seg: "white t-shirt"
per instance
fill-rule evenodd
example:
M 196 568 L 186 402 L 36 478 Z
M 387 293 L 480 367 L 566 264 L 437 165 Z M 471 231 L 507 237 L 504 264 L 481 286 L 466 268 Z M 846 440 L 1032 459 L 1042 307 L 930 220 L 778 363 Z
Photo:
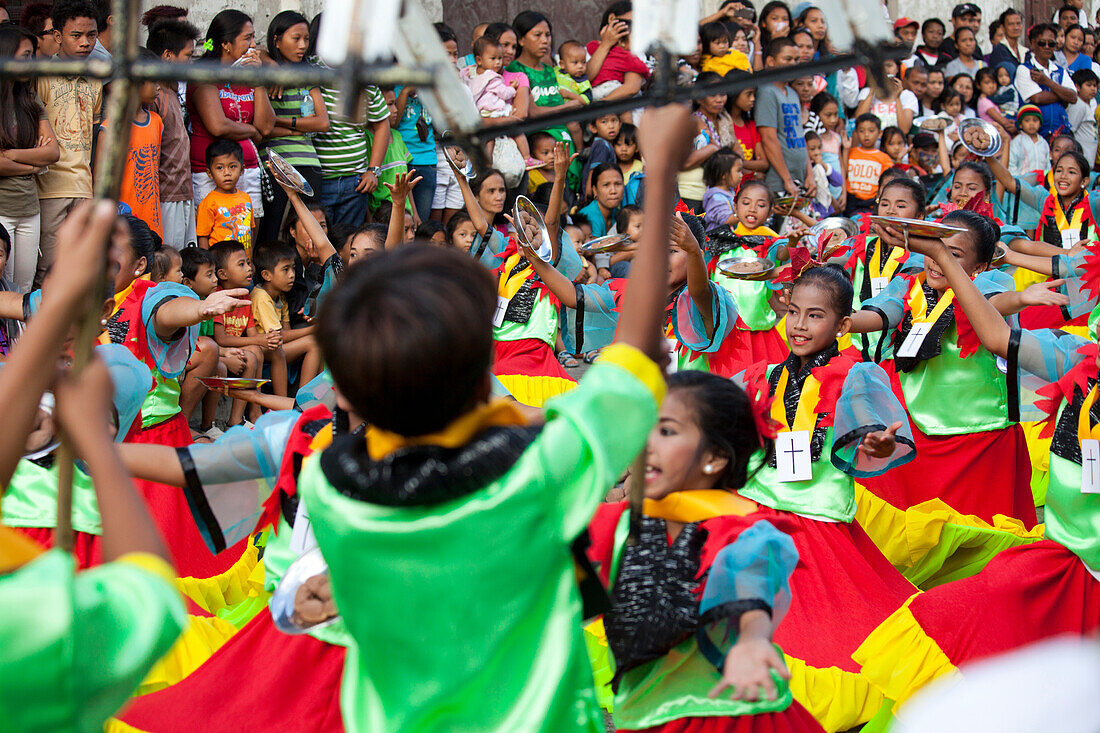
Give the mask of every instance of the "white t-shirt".
M 1021 98 L 1025 103 L 1029 101 L 1031 97 L 1044 90 L 1031 79 L 1029 67 L 1022 64 L 1016 68 L 1015 87 Z M 1071 88 L 1075 88 L 1069 73 L 1064 67 L 1060 66 L 1052 60 L 1048 67 L 1044 68 L 1032 57 L 1029 62 L 1035 67 L 1044 70 L 1052 81 L 1059 85 Z
M 1097 137 L 1098 129 L 1096 120 L 1097 102 L 1095 98 L 1086 103 L 1080 99 L 1066 108 L 1067 115 L 1073 130 L 1074 137 L 1082 147 L 1083 155 L 1090 164 L 1095 162 L 1098 142 Z
M 921 117 L 921 106 L 919 101 L 915 94 L 910 89 L 903 89 L 899 95 L 898 102 L 902 108 L 909 110 L 913 113 L 914 118 Z

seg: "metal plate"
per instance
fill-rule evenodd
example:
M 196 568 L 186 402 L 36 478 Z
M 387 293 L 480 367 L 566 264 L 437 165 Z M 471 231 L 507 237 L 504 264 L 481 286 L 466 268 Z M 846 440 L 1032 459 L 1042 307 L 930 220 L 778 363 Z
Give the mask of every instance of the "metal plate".
M 945 129 L 949 126 L 950 122 L 948 118 L 937 115 L 932 115 L 921 120 L 919 125 L 922 130 L 933 132 L 937 132 Z
M 475 177 L 473 163 L 469 156 L 460 148 L 456 146 L 444 144 L 443 149 L 444 154 L 447 159 L 468 181 Z M 448 134 L 444 133 L 445 137 Z
M 720 259 L 715 266 L 721 273 L 731 278 L 744 280 L 757 281 L 769 279 L 775 266 L 774 262 L 767 258 L 752 256 L 739 255 Z
M 941 239 L 956 233 L 967 232 L 967 228 L 922 220 L 896 217 L 872 215 L 868 219 L 873 223 L 902 230 L 913 236 Z
M 309 579 L 315 576 L 328 574 L 328 566 L 319 549 L 315 547 L 291 563 L 270 600 L 269 605 L 273 620 L 277 628 L 284 633 L 296 635 L 306 633 L 332 625 L 341 617 L 337 615 L 317 623 L 309 623 L 300 618 L 295 609 L 295 599 L 299 588 Z
M 969 118 L 959 123 L 958 130 L 959 140 L 968 151 L 980 157 L 991 157 L 997 155 L 1001 150 L 1003 141 L 999 131 L 991 122 L 978 118 Z
M 773 209 L 777 210 L 786 210 L 794 203 L 793 209 L 800 209 L 810 203 L 810 198 L 800 195 L 797 198 L 791 195 L 784 195 L 776 198 Z
M 608 253 L 623 251 L 631 247 L 632 241 L 628 235 L 622 234 L 611 234 L 590 240 L 581 245 L 577 250 L 579 254 L 586 255 Z
M 516 200 L 513 211 L 516 238 L 521 244 L 534 250 L 544 261 L 548 261 L 547 255 L 550 251 L 550 239 L 548 230 L 542 215 L 531 201 L 526 196 L 519 196 Z
M 991 262 L 992 267 L 1000 267 L 1005 261 L 1007 255 L 1007 251 L 1003 245 L 998 244 L 995 248 L 995 252 Z
M 267 379 L 259 379 L 228 377 L 204 377 L 199 379 L 200 382 L 209 388 L 219 390 L 224 388 L 243 390 L 257 389 L 271 381 Z
M 841 231 L 845 233 L 847 239 L 856 236 L 859 232 L 859 227 L 857 223 L 850 218 L 835 216 L 821 220 L 815 224 L 808 230 L 809 234 L 814 235 L 828 231 Z
M 25 445 L 23 459 L 34 460 L 44 457 L 54 451 L 61 444 L 58 435 L 58 425 L 54 424 L 50 435 L 43 433 L 36 441 L 36 445 Z M 46 429 L 46 420 L 53 420 L 55 404 L 52 392 L 45 392 L 40 400 L 32 431 L 27 437 L 27 441 L 40 428 Z
M 288 163 L 284 158 L 274 151 L 268 151 L 269 161 L 269 169 L 273 175 L 279 182 L 306 197 L 313 197 L 314 193 L 311 186 L 295 167 Z

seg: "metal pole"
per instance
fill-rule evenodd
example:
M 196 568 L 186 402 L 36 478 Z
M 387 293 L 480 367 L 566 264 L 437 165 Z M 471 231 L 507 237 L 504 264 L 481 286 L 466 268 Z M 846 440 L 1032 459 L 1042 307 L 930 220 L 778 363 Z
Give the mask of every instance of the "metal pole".
M 97 141 L 93 196 L 95 200 L 106 199 L 117 200 L 128 155 L 132 120 L 136 109 L 138 86 L 142 83 L 131 76 L 131 62 L 138 57 L 138 37 L 140 10 L 140 0 L 112 0 L 116 46 L 113 50 L 112 63 L 113 70 L 105 107 L 107 124 L 102 128 Z M 87 364 L 100 331 L 100 307 L 107 297 L 105 278 L 109 241 L 104 243 L 104 255 L 99 262 L 91 298 L 85 307 L 74 346 L 72 370 L 77 373 Z M 75 453 L 63 432 L 59 449 L 58 508 L 55 538 L 55 545 L 70 553 L 74 549 L 71 517 L 72 483 L 75 467 Z

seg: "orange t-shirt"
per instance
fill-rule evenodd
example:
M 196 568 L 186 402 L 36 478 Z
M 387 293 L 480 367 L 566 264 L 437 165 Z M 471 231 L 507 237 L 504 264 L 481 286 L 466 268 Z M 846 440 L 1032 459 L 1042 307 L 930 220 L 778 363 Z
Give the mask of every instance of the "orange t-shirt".
M 877 149 L 864 149 L 860 147 L 853 147 L 849 155 L 846 179 L 846 189 L 848 193 L 864 201 L 874 198 L 878 190 L 878 180 L 883 171 L 893 166 L 894 162 L 886 153 Z
M 149 111 L 147 121 L 143 124 L 132 122 L 128 154 L 120 192 L 120 201 L 128 205 L 135 216 L 141 219 L 163 238 L 159 177 L 159 167 L 160 149 L 163 126 L 162 118 L 155 112 Z
M 209 237 L 209 245 L 228 240 L 235 240 L 244 245 L 246 252 L 250 252 L 252 242 L 253 210 L 250 196 L 239 189 L 231 194 L 225 194 L 215 188 L 201 202 L 197 211 L 196 235 Z

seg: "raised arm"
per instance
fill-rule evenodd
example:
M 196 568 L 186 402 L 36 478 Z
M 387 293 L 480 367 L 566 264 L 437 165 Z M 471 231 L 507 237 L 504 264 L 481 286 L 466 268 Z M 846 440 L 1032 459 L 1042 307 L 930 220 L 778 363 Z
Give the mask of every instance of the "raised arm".
M 676 194 L 675 180 L 681 165 L 690 151 L 693 126 L 689 124 L 690 111 L 676 104 L 648 111 L 638 133 L 639 143 L 647 162 L 647 175 L 644 209 L 647 213 L 647 222 L 642 232 L 629 283 L 624 294 L 617 340 L 639 349 L 655 360 L 659 360 L 664 352 L 659 325 L 662 321 L 667 299 L 668 246 L 671 239 L 672 211 Z
M 687 256 L 687 289 L 694 305 L 699 312 L 708 338 L 713 337 L 714 328 L 713 298 L 711 293 L 709 276 L 700 245 L 678 212 L 672 219 L 672 240 L 678 248 L 685 252 Z
M 484 237 L 488 235 L 490 228 L 490 221 L 481 207 L 464 174 L 458 170 L 448 156 L 447 160 L 459 186 L 467 212 L 471 219 L 472 223 L 479 234 Z
M 251 304 L 248 288 L 241 288 L 215 292 L 202 301 L 188 297 L 176 297 L 165 302 L 156 312 L 154 323 L 157 336 L 163 341 L 168 342 L 177 338 L 180 330 L 196 325 L 212 317 L 224 314 L 238 307 Z
M 319 262 L 324 263 L 337 252 L 323 228 L 306 206 L 297 192 L 285 186 L 276 178 L 272 176 L 276 183 L 282 187 L 302 226 L 312 242 Z
M 564 206 L 564 194 L 568 169 L 572 162 L 577 158 L 577 154 L 569 155 L 565 145 L 561 142 L 557 142 L 554 147 L 554 159 L 553 163 L 555 176 L 547 209 L 546 221 L 552 250 L 551 262 L 558 263 L 560 256 L 560 225 L 561 217 Z
M 404 229 L 406 214 L 406 204 L 411 191 L 423 178 L 419 177 L 413 178 L 414 172 L 409 171 L 396 175 L 394 185 L 384 181 L 383 185 L 390 191 L 392 204 L 385 245 L 385 249 L 392 249 L 401 245 L 404 240 Z

